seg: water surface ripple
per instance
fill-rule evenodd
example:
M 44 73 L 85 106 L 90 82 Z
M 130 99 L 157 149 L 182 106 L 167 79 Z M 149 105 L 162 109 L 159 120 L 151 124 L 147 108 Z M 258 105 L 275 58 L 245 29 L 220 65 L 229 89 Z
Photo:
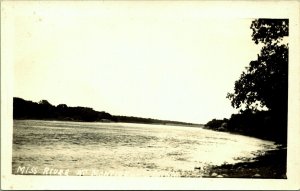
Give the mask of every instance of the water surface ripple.
M 209 165 L 220 165 L 224 163 L 235 163 L 253 158 L 257 152 L 261 153 L 276 148 L 273 142 L 258 139 L 245 136 L 207 130 L 202 128 L 160 125 L 137 124 L 123 123 L 100 123 L 53 121 L 23 120 L 14 120 L 13 147 L 13 163 L 12 168 L 13 174 L 68 175 L 125 176 L 157 176 L 161 177 L 168 176 L 201 177 Z

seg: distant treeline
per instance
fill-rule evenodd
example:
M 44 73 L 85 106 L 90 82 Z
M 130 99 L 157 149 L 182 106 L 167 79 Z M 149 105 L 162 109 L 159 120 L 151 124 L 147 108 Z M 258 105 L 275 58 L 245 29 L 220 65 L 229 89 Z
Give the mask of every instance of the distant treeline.
M 275 141 L 282 144 L 286 144 L 287 138 L 287 117 L 282 114 L 280 116 L 274 114 L 269 111 L 260 111 L 254 112 L 250 110 L 246 110 L 239 114 L 233 114 L 230 119 L 214 119 L 208 122 L 204 127 L 210 129 L 220 131 L 230 132 L 245 135 L 259 138 L 269 140 Z
M 21 98 L 14 97 L 13 102 L 13 119 L 27 119 L 50 120 L 58 120 L 73 121 L 96 122 L 121 122 L 134 123 L 157 124 L 180 125 L 196 126 L 200 126 L 197 124 L 187 123 L 183 122 L 145 118 L 129 116 L 122 116 L 112 115 L 108 113 L 103 111 L 99 112 L 87 107 L 70 107 L 65 104 L 60 104 L 56 106 L 52 105 L 46 100 L 42 100 L 38 103 L 30 101 L 25 100 Z

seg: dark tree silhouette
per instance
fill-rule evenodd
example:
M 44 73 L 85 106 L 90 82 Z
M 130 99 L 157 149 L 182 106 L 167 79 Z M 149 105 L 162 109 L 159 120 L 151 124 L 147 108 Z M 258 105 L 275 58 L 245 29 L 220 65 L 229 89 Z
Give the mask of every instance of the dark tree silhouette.
M 288 19 L 258 19 L 253 21 L 250 28 L 252 29 L 252 40 L 257 44 L 262 43 L 262 48 L 257 60 L 251 61 L 249 65 L 236 82 L 234 88 L 234 93 L 228 93 L 227 96 L 231 101 L 232 106 L 238 109 L 241 109 L 241 113 L 243 113 L 243 107 L 248 111 L 252 111 L 257 112 L 263 108 L 267 109 L 272 122 L 267 125 L 274 127 L 272 128 L 275 137 L 281 137 L 286 142 L 287 123 L 288 87 L 288 43 L 284 42 L 286 37 L 288 36 L 288 26 L 289 22 Z
M 288 19 L 259 19 L 253 21 L 250 28 L 253 30 L 252 38 L 257 45 L 260 41 L 264 45 L 262 48 L 257 60 L 251 61 L 249 67 L 247 67 L 245 72 L 243 72 L 239 80 L 235 81 L 234 93 L 229 93 L 227 96 L 231 101 L 233 107 L 238 108 L 244 106 L 248 109 L 256 110 L 260 107 L 265 107 L 274 112 L 286 112 L 287 110 L 288 73 L 288 44 L 283 43 L 283 37 L 288 36 Z
M 252 39 L 257 45 L 260 41 L 261 42 L 265 44 L 272 44 L 280 42 L 283 38 L 289 35 L 289 30 L 288 32 L 289 24 L 289 20 L 287 19 L 257 19 L 252 22 L 250 29 L 251 28 L 253 32 L 252 35 Z
M 44 105 L 51 106 L 51 104 L 46 100 L 42 100 L 38 102 L 39 104 Z
M 158 124 L 186 125 L 194 125 L 198 126 L 198 124 L 187 123 L 183 122 L 145 118 L 129 116 L 120 116 L 112 115 L 104 111 L 96 111 L 91 108 L 85 107 L 70 107 L 65 104 L 60 104 L 56 106 L 51 105 L 47 100 L 42 100 L 38 103 L 30 101 L 25 100 L 21 98 L 13 97 L 13 119 L 27 119 L 50 120 L 78 121 L 87 121 L 91 122 L 95 121 L 110 122 L 122 122 L 135 123 Z

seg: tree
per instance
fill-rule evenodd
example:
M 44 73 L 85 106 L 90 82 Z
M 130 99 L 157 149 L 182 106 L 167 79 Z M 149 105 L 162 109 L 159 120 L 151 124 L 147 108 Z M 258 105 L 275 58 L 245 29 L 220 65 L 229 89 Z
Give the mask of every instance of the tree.
M 57 108 L 62 110 L 67 108 L 69 107 L 65 104 L 60 104 L 56 106 L 58 107 Z
M 264 107 L 273 112 L 287 112 L 288 80 L 288 44 L 284 42 L 284 37 L 288 37 L 288 19 L 258 19 L 253 21 L 250 28 L 252 29 L 252 40 L 257 44 L 262 43 L 263 46 L 257 60 L 251 61 L 248 68 L 246 66 L 246 71 L 242 72 L 240 79 L 235 82 L 234 93 L 228 93 L 227 98 L 229 98 L 233 107 L 242 109 L 243 105 L 246 109 L 257 110 Z
M 278 43 L 285 37 L 289 35 L 289 29 L 288 31 L 289 25 L 289 20 L 287 19 L 257 19 L 252 22 L 252 23 L 250 27 L 253 31 L 252 36 L 252 40 L 257 44 L 260 42 L 266 44 L 271 44 Z
M 42 105 L 53 106 L 46 100 L 42 100 L 38 102 L 41 106 Z
M 249 121 L 259 121 L 264 125 L 258 129 L 258 133 L 266 132 L 267 129 L 269 136 L 283 143 L 286 143 L 287 123 L 288 99 L 288 43 L 285 42 L 285 37 L 288 37 L 288 29 L 289 19 L 257 19 L 252 22 L 251 27 L 252 31 L 252 40 L 257 44 L 262 43 L 262 49 L 258 55 L 257 60 L 251 61 L 249 65 L 236 82 L 234 88 L 234 93 L 228 93 L 227 96 L 231 101 L 232 106 L 240 110 L 242 115 L 246 116 L 246 112 L 250 111 L 257 114 Z M 266 108 L 268 113 L 263 115 L 268 117 L 260 120 L 257 117 L 261 108 Z M 230 122 L 235 121 L 231 117 Z M 258 128 L 256 124 L 254 128 Z

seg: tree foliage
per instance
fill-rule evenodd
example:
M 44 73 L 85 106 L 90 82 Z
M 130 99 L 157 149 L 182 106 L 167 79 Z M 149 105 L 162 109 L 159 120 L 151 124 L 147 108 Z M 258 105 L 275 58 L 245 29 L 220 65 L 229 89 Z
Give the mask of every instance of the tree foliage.
M 288 44 L 284 42 L 284 37 L 288 36 L 288 19 L 258 19 L 253 21 L 250 28 L 253 30 L 252 39 L 256 44 L 261 43 L 263 44 L 261 51 L 256 60 L 250 62 L 249 67 L 241 74 L 240 79 L 235 82 L 234 93 L 228 93 L 227 98 L 229 98 L 233 107 L 238 108 L 242 108 L 243 106 L 247 109 L 256 110 L 260 108 L 265 107 L 274 112 L 287 112 L 288 71 Z
M 276 43 L 277 43 L 285 37 L 289 35 L 288 27 L 289 23 L 289 19 L 257 19 L 252 22 L 250 29 L 251 27 L 252 31 L 252 40 L 257 44 L 260 42 L 265 44 Z
M 57 106 L 52 105 L 46 100 L 42 100 L 37 103 L 31 101 L 27 101 L 20 98 L 13 98 L 13 119 L 48 119 L 63 120 L 86 121 L 100 121 L 104 119 L 109 121 L 113 120 L 113 116 L 108 113 L 95 111 L 91 108 L 85 107 L 69 107 L 65 104 L 60 104 Z

